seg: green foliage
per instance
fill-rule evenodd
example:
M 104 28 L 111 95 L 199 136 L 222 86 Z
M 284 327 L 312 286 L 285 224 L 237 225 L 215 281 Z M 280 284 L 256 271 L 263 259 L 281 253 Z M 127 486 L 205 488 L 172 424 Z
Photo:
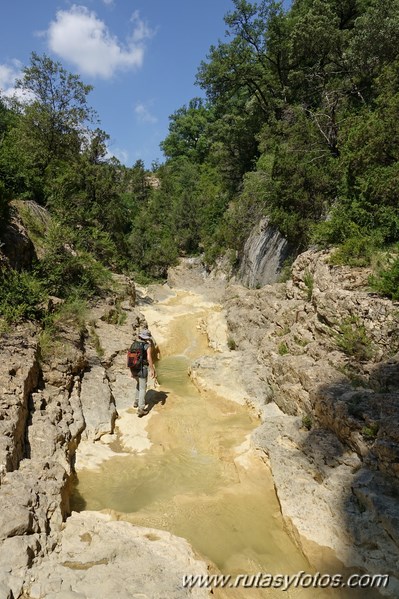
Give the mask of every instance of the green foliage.
M 379 429 L 379 424 L 378 422 L 374 422 L 369 425 L 362 428 L 362 434 L 366 439 L 370 440 L 374 440 L 377 436 Z
M 128 250 L 132 260 L 131 266 L 131 270 L 141 270 L 147 275 L 152 278 L 165 278 L 167 274 L 167 268 L 177 262 L 178 253 L 171 228 L 157 216 L 159 203 L 155 201 L 148 204 L 147 210 L 141 211 L 136 217 L 133 222 L 133 228 L 128 240 Z
M 306 269 L 305 270 L 303 280 L 306 287 L 307 293 L 307 301 L 311 301 L 312 296 L 313 294 L 314 282 L 314 278 L 312 274 Z
M 61 329 L 70 326 L 82 333 L 85 329 L 88 313 L 88 306 L 86 301 L 80 298 L 73 297 L 68 299 L 68 300 L 60 305 L 56 311 L 49 316 L 46 322 L 48 325 L 49 321 L 55 328 Z
M 302 425 L 307 431 L 311 430 L 313 426 L 313 422 L 312 418 L 308 415 L 304 415 L 302 418 Z
M 357 317 L 352 316 L 345 319 L 339 326 L 339 331 L 335 336 L 335 340 L 338 348 L 347 355 L 359 361 L 366 361 L 372 358 L 374 352 L 372 344 L 365 327 Z
M 286 343 L 285 342 L 281 342 L 278 347 L 278 352 L 281 356 L 289 354 L 289 349 Z
M 100 339 L 95 329 L 94 323 L 90 323 L 89 330 L 90 340 L 92 343 L 96 351 L 97 355 L 100 359 L 104 356 L 104 350 L 102 346 L 101 345 Z
M 285 260 L 282 266 L 279 277 L 278 282 L 283 283 L 287 282 L 287 281 L 291 280 L 292 276 L 293 257 Z
M 117 325 L 122 325 L 126 322 L 127 316 L 127 312 L 122 309 L 121 304 L 121 299 L 117 299 L 115 303 L 115 307 L 110 310 L 107 315 L 103 318 L 107 323 Z
M 212 121 L 212 113 L 204 104 L 203 100 L 199 98 L 194 98 L 189 103 L 188 107 L 185 106 L 177 110 L 170 118 L 169 133 L 167 137 L 161 144 L 161 148 L 167 157 L 174 158 L 181 156 L 187 156 L 195 162 L 202 163 L 209 150 L 209 143 L 207 133 L 208 124 Z
M 0 317 L 4 319 L 8 324 L 17 323 L 25 319 L 33 320 L 42 316 L 43 310 L 40 305 L 45 298 L 42 282 L 33 274 L 24 271 L 8 270 L 3 269 L 0 273 Z
M 65 226 L 79 230 L 79 247 L 107 265 L 114 266 L 119 263 L 126 252 L 126 235 L 129 231 L 130 207 L 122 193 L 122 184 L 126 182 L 124 169 L 118 164 L 100 161 L 94 155 L 92 146 L 96 139 L 95 137 L 87 151 L 78 157 L 76 162 L 66 165 L 60 172 L 56 173 L 48 187 L 48 204 L 52 211 Z
M 0 231 L 4 228 L 7 223 L 9 219 L 9 197 L 6 190 L 4 183 L 0 180 Z
M 306 347 L 309 343 L 309 340 L 303 338 L 297 337 L 299 336 L 294 335 L 294 340 L 298 345 L 302 347 Z
M 41 56 L 32 52 L 30 66 L 24 68 L 22 77 L 16 84 L 31 99 L 18 109 L 18 116 L 4 139 L 0 153 L 0 171 L 5 171 L 5 179 L 12 192 L 20 197 L 29 197 L 41 202 L 45 202 L 45 190 L 47 182 L 52 180 L 54 173 L 67 162 L 79 155 L 83 143 L 86 124 L 92 120 L 94 112 L 87 105 L 87 96 L 92 87 L 83 84 L 78 76 L 68 73 L 62 66 L 45 55 Z
M 52 215 L 45 224 L 29 210 L 24 217 L 42 257 L 37 271 L 48 291 L 66 298 L 71 294 L 89 298 L 107 284 L 104 266 L 139 274 L 145 281 L 166 277 L 168 267 L 176 263 L 179 256 L 202 253 L 210 265 L 221 255 L 230 255 L 236 268 L 250 230 L 264 218 L 289 240 L 295 254 L 314 242 L 324 247 L 338 246 L 331 263 L 365 266 L 375 262 L 375 253 L 399 242 L 399 205 L 396 197 L 399 184 L 399 53 L 399 0 L 297 0 L 286 10 L 275 0 L 232 0 L 232 9 L 225 17 L 227 39 L 210 48 L 207 59 L 199 65 L 197 81 L 207 98 L 195 98 L 171 115 L 168 135 L 161 145 L 166 157 L 165 165 L 154 165 L 151 175 L 139 159 L 130 169 L 107 157 L 108 135 L 100 129 L 88 130 L 94 116 L 86 101 L 91 88 L 50 58 L 33 53 L 18 85 L 31 99 L 25 106 L 0 99 L 0 229 L 8 220 L 9 198 L 31 200 L 45 205 Z M 398 300 L 398 268 L 394 259 L 370 280 L 374 290 Z M 312 280 L 306 280 L 308 300 L 312 294 Z
M 111 276 L 108 270 L 89 253 L 78 249 L 78 243 L 74 244 L 79 236 L 66 227 L 61 227 L 59 223 L 50 225 L 45 242 L 45 254 L 38 266 L 38 273 L 45 282 L 48 293 L 63 298 L 67 298 L 71 296 L 79 298 L 89 298 L 110 286 Z
M 344 265 L 346 264 L 352 266 L 366 266 L 370 265 L 373 254 L 373 245 L 371 242 L 370 238 L 360 236 L 347 238 L 344 243 L 333 253 L 329 261 L 333 265 Z
M 391 255 L 384 269 L 382 267 L 377 274 L 373 275 L 369 278 L 369 283 L 372 289 L 381 294 L 388 297 L 394 301 L 399 300 L 399 256 L 397 255 Z
M 231 337 L 230 336 L 227 340 L 227 344 L 229 349 L 232 351 L 237 349 L 237 345 L 235 340 Z
M 88 312 L 87 302 L 79 298 L 73 297 L 60 304 L 57 308 L 46 315 L 43 322 L 43 328 L 40 334 L 39 341 L 40 358 L 44 362 L 49 362 L 55 357 L 67 357 L 73 350 L 69 341 L 66 340 L 64 335 L 66 330 L 71 329 L 78 331 L 81 336 L 86 330 L 86 323 Z

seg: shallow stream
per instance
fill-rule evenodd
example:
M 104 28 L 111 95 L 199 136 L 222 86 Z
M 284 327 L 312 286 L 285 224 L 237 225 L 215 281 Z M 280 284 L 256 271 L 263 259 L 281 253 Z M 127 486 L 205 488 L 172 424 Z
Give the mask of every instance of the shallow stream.
M 208 346 L 207 337 L 199 325 L 218 306 L 203 304 L 194 294 L 180 293 L 175 297 L 141 309 L 155 337 L 159 334 L 161 355 L 157 370 L 161 391 L 149 391 L 151 410 L 145 421 L 151 447 L 143 452 L 120 453 L 116 444 L 114 456 L 102 462 L 97 468 L 78 470 L 78 483 L 73 500 L 73 509 L 104 510 L 118 518 L 140 525 L 167 530 L 188 540 L 196 551 L 223 573 L 232 575 L 258 572 L 294 574 L 300 571 L 312 572 L 310 566 L 285 531 L 270 472 L 262 459 L 249 447 L 249 435 L 260 422 L 247 407 L 210 393 L 200 393 L 186 374 L 190 363 L 199 356 L 214 352 Z M 313 589 L 291 589 L 287 592 L 271 589 L 215 592 L 215 597 L 257 597 L 315 599 L 353 597 L 358 595 Z

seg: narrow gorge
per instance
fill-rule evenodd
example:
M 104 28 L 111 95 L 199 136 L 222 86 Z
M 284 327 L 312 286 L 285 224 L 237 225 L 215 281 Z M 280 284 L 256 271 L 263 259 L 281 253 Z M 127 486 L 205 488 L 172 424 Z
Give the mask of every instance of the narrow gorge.
M 387 573 L 391 578 L 389 588 L 380 592 L 397 597 L 398 527 L 397 349 L 397 306 L 365 292 L 363 271 L 328 266 L 328 254 L 309 251 L 295 261 L 292 280 L 249 290 L 238 283 L 205 273 L 199 260 L 186 260 L 170 272 L 168 284 L 137 289 L 125 277 L 117 277 L 118 291 L 92 308 L 86 329 L 65 325 L 57 340 L 38 353 L 38 330 L 24 326 L 3 337 L 1 370 L 2 400 L 0 595 L 8 599 L 82 599 L 118 597 L 209 597 L 210 591 L 204 588 L 183 589 L 183 574 L 238 573 L 354 572 Z M 159 368 L 160 387 L 148 389 L 149 416 L 139 419 L 132 406 L 132 382 L 125 369 L 125 353 L 133 334 L 145 322 L 150 326 L 160 351 Z M 369 358 L 349 358 L 342 348 L 343 323 L 353 321 L 367 331 Z M 287 590 L 288 598 L 381 597 L 377 590 L 314 589 Z M 213 589 L 214 597 L 247 597 L 245 589 Z M 279 597 L 282 590 L 252 589 L 253 597 Z

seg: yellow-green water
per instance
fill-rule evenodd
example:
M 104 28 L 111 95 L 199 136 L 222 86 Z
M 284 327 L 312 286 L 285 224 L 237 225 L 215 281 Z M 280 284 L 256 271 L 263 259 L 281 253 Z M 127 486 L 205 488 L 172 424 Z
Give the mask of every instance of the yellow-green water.
M 163 356 L 156 367 L 165 401 L 155 405 L 147 426 L 152 447 L 141 454 L 116 455 L 94 470 L 82 470 L 77 473 L 79 482 L 73 497 L 72 506 L 75 510 L 106 510 L 118 518 L 140 525 L 167 530 L 188 540 L 196 551 L 215 564 L 220 571 L 227 574 L 256 573 L 261 572 L 291 574 L 301 571 L 312 572 L 310 566 L 285 531 L 270 473 L 261 458 L 254 453 L 247 453 L 244 466 L 237 457 L 241 453 L 237 449 L 259 423 L 246 407 L 211 394 L 200 394 L 186 373 L 191 360 L 209 351 L 205 336 L 197 326 L 206 313 L 193 308 L 192 313 L 183 312 L 169 323 L 167 348 L 160 348 Z M 240 592 L 229 590 L 227 597 L 280 597 L 308 599 L 359 597 L 352 592 L 346 595 L 343 590 L 293 589 L 286 591 L 268 589 L 258 590 L 248 589 Z M 159 312 L 182 308 L 176 298 L 156 307 Z M 222 596 L 218 590 L 214 596 Z

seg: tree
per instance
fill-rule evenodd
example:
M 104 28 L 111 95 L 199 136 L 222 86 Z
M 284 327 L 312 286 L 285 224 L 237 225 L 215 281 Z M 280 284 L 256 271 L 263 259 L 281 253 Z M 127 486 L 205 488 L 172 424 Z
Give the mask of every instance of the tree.
M 82 83 L 79 76 L 70 74 L 57 62 L 44 55 L 31 54 L 31 66 L 23 68 L 23 77 L 16 84 L 25 93 L 25 101 L 19 105 L 20 114 L 16 124 L 9 133 L 5 141 L 11 162 L 10 168 L 14 171 L 14 191 L 20 194 L 34 195 L 36 200 L 44 201 L 44 193 L 46 178 L 52 178 L 59 165 L 64 161 L 72 161 L 78 157 L 87 131 L 87 124 L 94 119 L 94 111 L 87 106 L 87 96 L 92 88 Z
M 0 96 L 0 230 L 4 227 L 8 220 L 9 214 L 10 185 L 9 158 L 4 150 L 4 140 L 8 134 L 9 131 L 15 123 L 17 117 L 11 109 L 7 107 L 7 106 Z
M 214 103 L 223 103 L 233 96 L 242 97 L 241 92 L 245 90 L 245 101 L 250 97 L 255 99 L 267 118 L 278 108 L 279 101 L 285 98 L 285 90 L 287 75 L 285 22 L 286 18 L 279 2 L 272 0 L 263 0 L 258 4 L 252 4 L 244 0 L 233 0 L 236 10 L 226 15 L 225 21 L 229 28 L 228 32 L 233 38 L 230 43 L 220 43 L 217 47 L 211 46 L 207 64 L 203 60 L 197 72 L 197 83 L 204 88 L 209 99 Z
M 85 124 L 92 121 L 94 117 L 94 112 L 87 104 L 87 97 L 93 86 L 83 84 L 78 75 L 69 73 L 65 70 L 59 62 L 55 62 L 46 55 L 40 56 L 34 52 L 31 55 L 31 65 L 23 69 L 23 76 L 15 85 L 26 94 L 27 104 L 25 110 L 30 119 L 30 125 L 35 133 L 36 141 L 40 140 L 46 152 L 48 161 L 53 156 L 60 156 L 67 149 L 70 137 L 75 138 L 76 134 L 82 134 L 85 130 Z
M 193 98 L 189 103 L 188 107 L 184 106 L 170 116 L 169 133 L 165 140 L 160 145 L 162 150 L 168 158 L 172 158 L 180 156 L 186 156 L 199 163 L 203 162 L 207 155 L 209 150 L 209 144 L 207 136 L 208 127 L 212 120 L 212 113 L 201 98 Z

